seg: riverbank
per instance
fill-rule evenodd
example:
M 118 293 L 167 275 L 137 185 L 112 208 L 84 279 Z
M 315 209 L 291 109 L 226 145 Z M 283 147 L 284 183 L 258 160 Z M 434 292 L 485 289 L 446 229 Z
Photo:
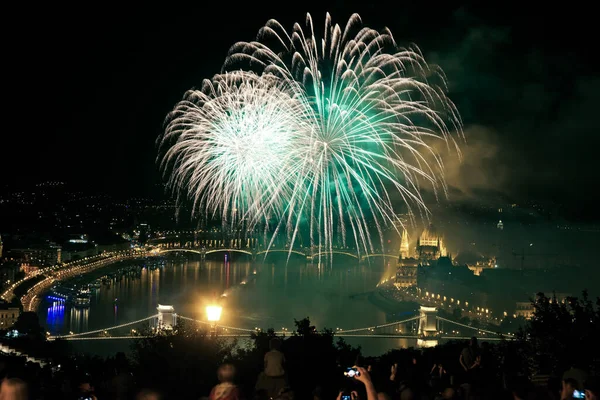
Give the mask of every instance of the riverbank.
M 145 257 L 149 255 L 147 251 L 134 251 L 136 252 L 118 253 L 109 253 L 100 259 L 94 258 L 88 263 L 84 263 L 62 267 L 55 267 L 50 270 L 35 276 L 44 276 L 44 278 L 29 289 L 20 299 L 24 311 L 36 311 L 42 299 L 42 295 L 50 289 L 54 284 L 85 274 L 107 267 L 117 262 Z M 25 279 L 21 284 L 27 283 L 30 279 Z M 18 286 L 11 289 L 15 290 Z
M 386 322 L 391 322 L 407 318 L 418 314 L 419 310 L 419 304 L 412 301 L 399 301 L 385 295 L 385 293 L 380 290 L 375 290 L 366 295 L 366 297 L 369 302 L 386 314 Z

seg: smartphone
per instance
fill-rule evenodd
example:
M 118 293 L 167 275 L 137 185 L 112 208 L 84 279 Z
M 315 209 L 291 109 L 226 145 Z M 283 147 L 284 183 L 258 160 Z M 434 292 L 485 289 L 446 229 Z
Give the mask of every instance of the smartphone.
M 584 399 L 585 397 L 585 392 L 583 391 L 574 390 L 573 394 L 573 398 L 576 399 Z
M 346 372 L 344 372 L 344 375 L 350 378 L 352 378 L 356 376 L 360 376 L 360 372 L 355 368 L 347 368 Z M 342 400 L 344 400 L 343 398 Z
M 351 400 L 351 395 L 343 394 L 342 393 L 341 400 Z

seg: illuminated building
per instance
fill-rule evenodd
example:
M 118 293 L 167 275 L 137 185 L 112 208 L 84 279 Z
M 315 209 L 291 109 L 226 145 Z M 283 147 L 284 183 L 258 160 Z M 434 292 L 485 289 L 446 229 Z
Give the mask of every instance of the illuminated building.
M 418 269 L 419 263 L 417 259 L 411 258 L 405 258 L 398 261 L 398 268 L 396 274 L 395 286 L 398 288 L 406 288 L 416 286 L 418 282 Z
M 70 242 L 66 243 L 62 249 L 62 261 L 65 262 L 75 261 L 81 259 L 94 256 L 98 254 L 98 247 L 96 244 L 88 243 L 76 243 Z
M 532 303 L 529 301 L 525 302 L 517 302 L 516 304 L 515 315 L 517 317 L 522 317 L 526 319 L 530 319 L 533 315 L 534 311 L 534 307 Z
M 86 244 L 89 242 L 89 238 L 87 234 L 77 234 L 75 235 L 70 235 L 68 242 L 70 243 L 81 244 Z
M 134 229 L 133 234 L 134 232 L 133 238 L 141 243 L 146 243 L 150 235 L 150 226 L 146 223 L 139 223 L 136 229 Z
M 0 310 L 0 329 L 5 329 L 12 326 L 18 318 L 20 311 L 19 307 L 10 307 L 4 308 L 3 306 Z
M 58 245 L 50 241 L 47 246 L 24 248 L 11 250 L 12 259 L 19 262 L 25 267 L 39 267 L 52 266 L 62 262 L 62 248 Z
M 489 257 L 491 258 L 477 260 L 475 263 L 471 262 L 466 264 L 469 270 L 473 271 L 473 275 L 480 276 L 485 269 L 490 269 L 498 267 L 496 257 Z
M 19 269 L 19 264 L 13 261 L 6 261 L 0 264 L 0 286 L 8 284 L 15 281 L 15 277 Z
M 22 263 L 20 267 L 20 271 L 21 271 L 26 275 L 28 275 L 40 269 L 41 268 L 37 265 L 32 265 L 28 263 Z
M 408 234 L 407 236 L 407 231 L 405 228 L 402 233 L 400 248 L 400 260 L 409 258 L 410 256 Z
M 410 250 L 408 236 L 406 229 L 404 229 L 401 237 L 400 252 L 399 260 L 398 261 L 395 282 L 395 286 L 398 288 L 407 288 L 417 285 L 417 280 L 419 261 L 410 257 Z
M 515 314 L 513 315 L 516 317 L 522 317 L 526 319 L 530 319 L 533 315 L 534 311 L 534 306 L 532 301 L 522 301 L 520 302 L 516 302 Z M 567 293 L 544 293 L 544 296 L 549 299 L 550 304 L 555 301 L 562 303 L 566 302 L 568 297 L 571 297 L 571 295 Z M 538 293 L 532 297 L 538 299 L 539 299 Z
M 422 261 L 427 261 L 436 260 L 440 257 L 447 256 L 447 251 L 444 245 L 442 236 L 437 232 L 433 225 L 430 224 L 428 228 L 425 229 L 417 241 L 416 254 L 417 252 L 417 258 Z

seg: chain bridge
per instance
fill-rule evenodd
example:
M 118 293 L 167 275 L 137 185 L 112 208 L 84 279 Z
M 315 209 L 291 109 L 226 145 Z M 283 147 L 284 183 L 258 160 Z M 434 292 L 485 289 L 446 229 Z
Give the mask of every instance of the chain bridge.
M 334 335 L 346 338 L 391 339 L 416 339 L 419 347 L 429 347 L 437 345 L 440 340 L 458 340 L 467 339 L 473 336 L 477 336 L 486 341 L 511 340 L 515 336 L 508 334 L 503 334 L 463 324 L 437 315 L 437 307 L 421 306 L 418 315 L 406 319 L 378 325 L 347 329 L 337 328 L 332 331 Z M 64 335 L 48 336 L 48 340 L 111 340 L 144 338 L 159 334 L 176 326 L 179 320 L 194 324 L 204 328 L 214 336 L 229 338 L 237 338 L 250 337 L 254 334 L 267 331 L 259 328 L 251 329 L 215 323 L 177 314 L 172 306 L 159 305 L 157 309 L 158 313 L 145 318 L 109 327 L 78 333 Z M 292 331 L 283 328 L 274 334 L 282 337 L 293 335 Z

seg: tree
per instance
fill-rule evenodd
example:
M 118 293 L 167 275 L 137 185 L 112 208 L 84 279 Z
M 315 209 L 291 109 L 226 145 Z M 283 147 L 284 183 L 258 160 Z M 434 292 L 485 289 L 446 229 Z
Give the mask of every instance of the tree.
M 455 307 L 452 313 L 452 316 L 453 320 L 457 321 L 461 321 L 460 320 L 462 316 L 462 312 L 460 308 L 459 307 Z
M 44 333 L 44 329 L 40 326 L 38 315 L 34 312 L 22 312 L 19 316 L 13 327 L 16 330 L 21 334 L 26 335 L 32 338 L 41 338 L 45 337 Z
M 499 331 L 503 333 L 507 333 L 514 334 L 524 327 L 527 322 L 524 317 L 520 316 L 516 317 L 510 316 L 506 316 L 502 321 L 499 326 Z
M 313 389 L 320 387 L 324 390 L 322 394 L 324 398 L 335 398 L 338 389 L 337 384 L 343 377 L 343 370 L 347 367 L 353 365 L 354 361 L 360 353 L 360 349 L 354 348 L 339 339 L 334 345 L 334 333 L 328 329 L 318 330 L 311 323 L 308 317 L 301 320 L 295 320 L 296 332 L 283 342 L 282 349 L 287 359 L 286 368 L 290 378 L 290 384 L 299 398 L 309 398 Z
M 251 398 L 256 380 L 264 365 L 264 355 L 269 349 L 269 341 L 276 336 L 273 330 L 253 333 L 246 345 L 239 346 L 236 342 L 227 341 L 209 337 L 207 331 L 180 322 L 172 332 L 167 332 L 152 336 L 150 332 L 143 332 L 132 346 L 132 354 L 140 386 L 156 388 L 168 393 L 174 398 L 198 398 L 207 395 L 216 381 L 216 372 L 219 365 L 225 361 L 232 361 L 238 370 L 237 381 Z M 318 386 L 324 387 L 324 397 L 336 397 L 339 379 L 343 379 L 343 368 L 351 366 L 361 349 L 352 347 L 340 339 L 334 345 L 334 333 L 326 328 L 319 332 L 308 318 L 296 322 L 297 331 L 290 337 L 282 338 L 282 350 L 286 358 L 285 370 L 288 374 L 291 387 L 299 398 L 310 398 L 311 391 Z
M 317 333 L 316 331 L 316 327 L 310 325 L 310 321 L 308 317 L 305 318 L 301 320 L 298 320 L 294 319 L 294 323 L 296 327 L 296 331 L 295 334 L 305 337 L 309 335 Z
M 171 394 L 173 398 L 188 398 L 191 394 L 194 399 L 206 395 L 217 381 L 216 373 L 218 366 L 227 360 L 232 359 L 232 352 L 237 343 L 212 337 L 207 330 L 202 330 L 180 321 L 173 331 L 166 331 L 156 335 L 136 339 L 132 346 L 132 354 L 139 379 L 142 386 L 156 388 Z M 145 332 L 144 337 L 151 332 Z
M 582 298 L 570 297 L 563 301 L 558 301 L 555 295 L 551 298 L 546 297 L 543 293 L 539 293 L 533 302 L 534 310 L 532 318 L 518 336 L 520 341 L 529 351 L 531 367 L 534 371 L 560 374 L 572 366 L 577 366 L 596 373 L 600 371 L 600 355 L 593 350 L 597 345 L 597 341 L 600 336 L 600 298 L 596 299 L 595 304 L 588 297 L 587 291 L 582 291 Z

